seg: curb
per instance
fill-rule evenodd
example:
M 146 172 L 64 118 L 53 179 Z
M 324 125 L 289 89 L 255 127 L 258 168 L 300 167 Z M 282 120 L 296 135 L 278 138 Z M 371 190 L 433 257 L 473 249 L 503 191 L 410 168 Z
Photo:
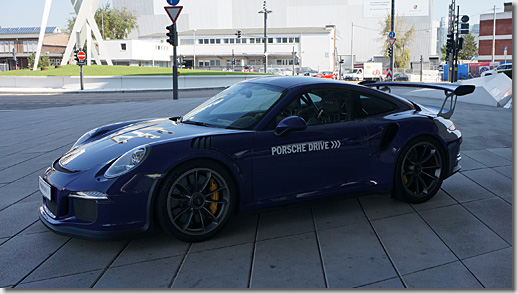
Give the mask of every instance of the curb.
M 128 93 L 151 92 L 171 92 L 174 90 L 172 88 L 152 89 L 94 89 L 78 90 L 56 89 L 20 89 L 8 88 L 4 89 L 0 88 L 0 95 L 14 95 L 18 94 L 22 95 L 31 94 L 35 95 L 56 94 L 88 94 L 115 93 L 113 94 L 122 93 Z M 223 90 L 229 87 L 207 87 L 203 88 L 194 88 L 178 89 L 179 92 L 201 91 L 208 90 Z

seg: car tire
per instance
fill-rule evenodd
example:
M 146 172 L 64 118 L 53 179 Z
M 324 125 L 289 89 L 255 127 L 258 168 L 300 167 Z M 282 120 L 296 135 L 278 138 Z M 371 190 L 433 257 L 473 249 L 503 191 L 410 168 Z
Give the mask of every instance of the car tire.
M 226 224 L 234 211 L 236 203 L 236 191 L 234 182 L 228 171 L 220 165 L 210 160 L 196 160 L 181 165 L 168 174 L 160 188 L 155 208 L 157 224 L 167 233 L 187 242 L 199 242 L 209 239 L 219 232 Z
M 438 191 L 442 184 L 446 167 L 446 157 L 442 147 L 438 141 L 429 137 L 417 137 L 410 141 L 403 149 L 399 155 L 394 174 L 394 184 L 392 196 L 397 199 L 411 203 L 422 203 L 432 198 Z

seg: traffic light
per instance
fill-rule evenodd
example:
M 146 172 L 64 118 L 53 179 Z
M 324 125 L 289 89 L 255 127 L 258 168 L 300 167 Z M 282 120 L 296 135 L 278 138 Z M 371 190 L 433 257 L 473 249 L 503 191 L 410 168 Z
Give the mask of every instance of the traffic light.
M 232 65 L 235 65 L 236 64 L 236 60 L 234 59 L 232 59 Z
M 263 55 L 263 64 L 266 64 L 266 55 Z
M 463 49 L 464 38 L 460 38 L 456 41 L 458 42 L 456 50 L 457 49 L 459 51 Z
M 391 57 L 393 56 L 393 48 L 391 45 L 388 49 L 388 56 Z
M 241 30 L 237 30 L 237 32 L 235 34 L 239 40 L 241 37 Z
M 74 53 L 74 59 L 77 63 L 78 62 L 80 61 L 78 57 L 78 52 L 79 54 L 80 50 L 75 50 Z
M 454 35 L 453 33 L 449 33 L 448 35 L 447 33 L 447 43 L 446 41 L 447 49 L 449 49 L 451 51 L 453 50 L 454 46 Z
M 177 46 L 177 39 L 175 33 L 174 25 L 171 25 L 166 27 L 166 28 L 168 31 L 166 34 L 166 36 L 170 37 L 167 40 L 167 42 L 173 46 Z
M 463 17 L 462 15 L 461 21 L 460 34 L 468 34 L 469 32 L 469 16 L 465 15 Z

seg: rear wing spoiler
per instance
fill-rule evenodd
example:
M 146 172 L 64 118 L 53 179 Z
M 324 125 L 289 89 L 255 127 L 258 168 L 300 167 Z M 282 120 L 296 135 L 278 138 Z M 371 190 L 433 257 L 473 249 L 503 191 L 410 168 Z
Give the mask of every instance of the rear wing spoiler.
M 390 87 L 398 87 L 419 88 L 423 88 L 440 90 L 444 91 L 445 98 L 441 108 L 437 115 L 447 119 L 451 118 L 455 108 L 457 101 L 457 97 L 473 93 L 475 89 L 475 85 L 458 85 L 446 84 L 442 85 L 419 83 L 390 82 L 362 82 L 359 84 L 369 87 L 374 87 L 378 90 L 383 91 L 390 93 L 391 91 Z M 450 107 L 447 112 L 443 112 L 445 106 L 448 100 L 450 100 Z

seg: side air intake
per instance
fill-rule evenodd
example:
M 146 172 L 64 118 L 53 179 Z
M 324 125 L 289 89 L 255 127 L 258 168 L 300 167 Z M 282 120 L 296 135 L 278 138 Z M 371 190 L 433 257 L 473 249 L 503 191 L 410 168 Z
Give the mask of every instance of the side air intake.
M 191 142 L 191 148 L 194 149 L 211 149 L 211 137 L 209 136 L 205 137 L 200 137 L 194 138 Z

